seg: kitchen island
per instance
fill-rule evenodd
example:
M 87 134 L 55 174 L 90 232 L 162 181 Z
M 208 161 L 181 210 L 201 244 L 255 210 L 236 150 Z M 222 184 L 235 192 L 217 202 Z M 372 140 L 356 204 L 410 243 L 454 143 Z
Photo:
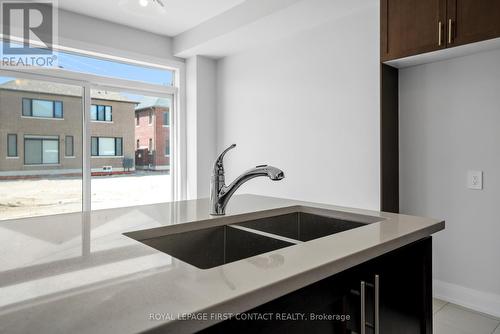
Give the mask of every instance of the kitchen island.
M 326 317 L 337 309 L 347 313 L 352 319 L 321 319 L 313 322 L 320 326 L 345 331 L 364 322 L 368 334 L 377 326 L 388 326 L 388 320 L 427 332 L 432 320 L 428 309 L 431 305 L 431 235 L 445 228 L 443 221 L 425 218 L 253 195 L 240 195 L 233 198 L 227 208 L 227 215 L 220 217 L 209 216 L 209 199 L 176 202 L 6 221 L 0 223 L 0 333 L 116 333 L 159 332 L 188 333 L 205 329 L 214 332 L 238 327 L 246 322 L 228 319 L 231 315 L 272 313 L 275 320 L 277 312 L 285 317 L 307 313 L 315 307 L 315 300 L 325 300 Z M 166 253 L 161 244 L 148 242 L 163 236 L 191 233 L 203 229 L 226 230 L 226 225 L 241 224 L 236 230 L 247 233 L 254 229 L 263 238 L 273 237 L 271 232 L 254 224 L 245 226 L 245 222 L 257 222 L 298 213 L 325 216 L 342 221 L 355 221 L 362 225 L 321 237 L 303 238 L 277 232 L 272 250 L 248 257 L 236 256 L 229 262 L 225 252 L 222 260 L 209 256 L 201 261 L 199 257 L 216 249 L 203 242 L 189 252 L 185 250 L 186 243 Z M 406 319 L 407 310 L 400 314 L 389 306 L 396 304 L 395 295 L 420 301 L 413 319 Z M 253 323 L 269 327 L 301 320 L 289 318 L 270 322 L 263 319 Z M 305 312 L 280 312 L 282 305 L 294 305 L 295 300 Z M 356 301 L 364 304 L 363 313 L 356 305 Z M 410 280 L 395 284 L 408 275 Z M 329 287 L 334 287 L 325 299 Z

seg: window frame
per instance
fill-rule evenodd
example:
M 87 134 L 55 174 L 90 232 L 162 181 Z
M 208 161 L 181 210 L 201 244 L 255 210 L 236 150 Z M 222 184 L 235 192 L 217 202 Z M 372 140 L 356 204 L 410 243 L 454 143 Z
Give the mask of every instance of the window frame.
M 17 158 L 19 157 L 18 142 L 18 135 L 16 134 L 11 133 L 7 133 L 7 158 Z M 15 139 L 15 155 L 11 155 L 10 152 L 10 139 L 13 135 Z
M 170 127 L 170 111 L 163 111 L 162 114 L 162 126 L 166 128 L 169 127 Z M 168 124 L 165 124 L 165 119 L 169 120 L 168 121 Z M 169 115 L 167 116 L 169 117 L 165 118 L 165 114 Z
M 22 97 L 21 102 L 21 116 L 27 118 L 34 118 L 50 120 L 64 120 L 64 105 L 63 101 L 59 100 L 44 99 L 36 98 Z M 52 117 L 40 116 L 35 116 L 33 113 L 33 101 L 39 101 L 52 102 Z M 56 103 L 61 105 L 61 117 L 56 117 Z M 25 101 L 29 101 L 29 115 L 25 114 L 25 110 L 24 109 L 25 105 Z
M 124 157 L 123 152 L 123 137 L 113 137 L 95 136 L 91 136 L 91 158 L 117 158 Z M 114 155 L 100 155 L 99 152 L 99 143 L 100 139 L 114 139 Z M 96 150 L 97 154 L 94 154 L 93 146 L 92 143 L 95 139 L 96 141 Z M 121 155 L 117 155 L 117 151 L 120 151 Z M 117 145 L 120 140 L 120 146 Z
M 83 104 L 82 113 L 84 114 L 82 140 L 82 169 L 83 173 L 82 180 L 83 212 L 91 212 L 91 188 L 90 190 L 92 168 L 91 163 L 91 128 L 90 113 L 91 99 L 90 95 L 92 89 L 102 89 L 126 91 L 133 94 L 171 98 L 173 107 L 170 111 L 171 125 L 172 130 L 170 134 L 171 144 L 171 154 L 172 200 L 179 200 L 186 199 L 187 187 L 187 143 L 185 134 L 187 130 L 186 115 L 186 63 L 173 59 L 143 55 L 139 58 L 114 48 L 105 48 L 96 44 L 81 45 L 66 41 L 67 45 L 53 44 L 54 50 L 58 50 L 71 53 L 138 65 L 147 67 L 171 69 L 174 73 L 172 86 L 162 86 L 146 82 L 132 81 L 125 79 L 108 77 L 101 75 L 71 71 L 61 68 L 50 69 L 50 74 L 32 69 L 0 69 L 0 74 L 6 77 L 37 80 L 80 86 L 83 90 L 82 100 Z M 50 120 L 60 120 L 55 117 Z M 19 142 L 23 138 L 18 138 L 18 146 Z
M 65 135 L 65 148 L 64 157 L 67 158 L 73 158 L 75 157 L 74 146 L 75 148 L 74 141 L 74 136 L 72 135 Z M 69 155 L 67 154 L 68 148 L 68 138 L 71 138 L 71 155 Z
M 60 156 L 61 152 L 60 145 L 60 136 L 45 136 L 29 135 L 25 135 L 23 139 L 24 139 L 23 147 L 24 149 L 24 157 L 23 162 L 25 166 L 55 166 L 60 165 L 61 161 L 61 157 Z M 26 163 L 26 153 L 27 152 L 26 147 L 27 141 L 41 141 L 41 163 Z M 50 141 L 57 142 L 57 163 L 44 163 L 44 154 L 43 145 L 44 141 Z
M 164 156 L 166 157 L 170 157 L 170 141 L 171 140 L 167 139 L 165 141 L 165 149 L 164 154 L 165 152 Z
M 92 103 L 91 106 L 91 113 L 90 118 L 92 122 L 98 122 L 113 123 L 113 110 L 112 105 L 109 105 Z M 104 119 L 99 119 L 99 107 L 103 108 L 104 115 Z M 92 113 L 92 108 L 95 107 L 96 111 L 95 113 L 96 117 L 95 119 L 93 118 Z M 109 112 L 110 118 L 111 119 L 107 120 L 107 108 L 109 108 Z

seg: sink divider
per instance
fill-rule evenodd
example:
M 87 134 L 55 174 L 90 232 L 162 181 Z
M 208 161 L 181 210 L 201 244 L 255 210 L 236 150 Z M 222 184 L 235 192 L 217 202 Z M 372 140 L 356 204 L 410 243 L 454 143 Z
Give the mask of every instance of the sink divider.
M 252 233 L 271 238 L 294 244 L 300 244 L 304 242 L 302 241 L 285 237 L 270 233 L 253 229 L 251 228 L 235 225 L 227 225 L 225 226 L 229 227 Z

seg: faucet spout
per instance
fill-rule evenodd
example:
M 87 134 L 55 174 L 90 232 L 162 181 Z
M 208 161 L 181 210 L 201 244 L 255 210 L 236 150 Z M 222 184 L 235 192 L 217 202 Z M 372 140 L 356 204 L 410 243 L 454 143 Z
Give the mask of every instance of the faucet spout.
M 233 144 L 221 154 L 214 165 L 214 169 L 211 181 L 210 212 L 211 215 L 224 215 L 226 207 L 230 198 L 239 187 L 251 179 L 258 177 L 268 177 L 274 181 L 278 181 L 284 179 L 284 172 L 276 167 L 265 165 L 260 165 L 248 170 L 239 176 L 230 184 L 226 186 L 225 183 L 223 163 L 222 159 L 225 153 L 230 149 L 235 147 L 237 145 Z

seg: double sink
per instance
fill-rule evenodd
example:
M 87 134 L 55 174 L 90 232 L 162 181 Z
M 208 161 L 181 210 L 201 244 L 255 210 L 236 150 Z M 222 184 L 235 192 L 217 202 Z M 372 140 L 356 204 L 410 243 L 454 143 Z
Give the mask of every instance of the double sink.
M 201 269 L 207 269 L 254 256 L 345 231 L 361 227 L 367 224 L 383 220 L 383 218 L 326 210 L 302 207 L 301 210 L 257 219 L 245 220 L 230 224 L 182 232 L 177 231 L 152 237 L 144 237 L 144 234 L 132 232 L 125 235 L 178 259 Z M 310 213 L 317 210 L 321 213 Z

